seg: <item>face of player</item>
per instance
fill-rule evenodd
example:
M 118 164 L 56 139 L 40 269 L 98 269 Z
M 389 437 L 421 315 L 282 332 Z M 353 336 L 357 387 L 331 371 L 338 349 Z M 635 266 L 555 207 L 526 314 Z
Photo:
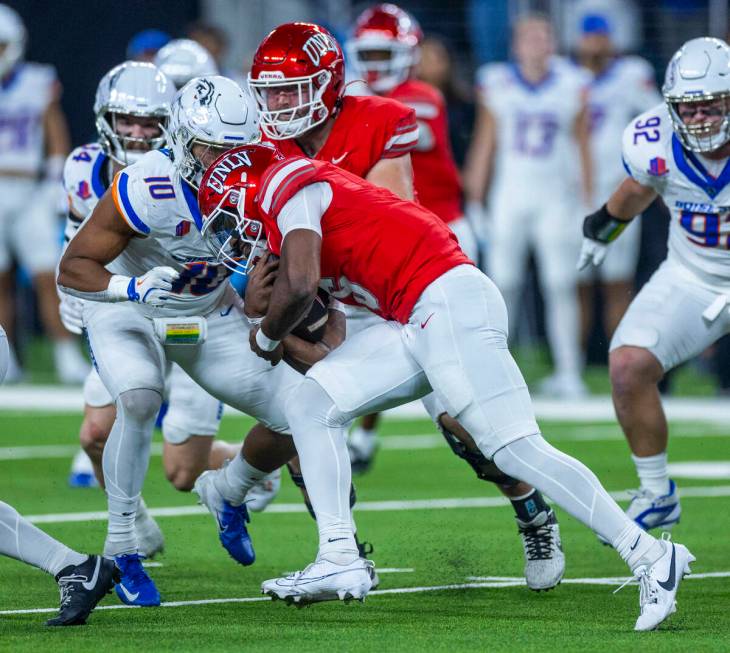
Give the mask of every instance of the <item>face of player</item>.
M 677 113 L 685 125 L 694 126 L 705 125 L 708 130 L 708 135 L 712 135 L 718 132 L 727 112 L 727 104 L 725 98 L 718 98 L 718 99 L 695 102 L 678 103 L 677 108 Z
M 162 133 L 160 125 L 160 118 L 155 116 L 136 116 L 128 114 L 123 114 L 115 113 L 113 116 L 113 126 L 115 133 L 119 135 L 123 140 L 125 149 L 133 151 L 148 151 L 150 148 L 150 141 L 157 138 L 161 137 Z
M 432 85 L 442 89 L 446 87 L 451 70 L 450 54 L 442 43 L 438 41 L 426 39 L 421 46 L 421 57 L 418 66 L 418 77 L 423 80 Z
M 287 109 L 298 109 L 292 116 L 283 113 L 280 117 L 283 121 L 292 118 L 300 118 L 307 115 L 308 109 L 300 107 L 310 102 L 310 92 L 308 84 L 292 84 L 286 85 L 282 84 L 265 89 L 266 106 L 269 111 L 283 111 Z
M 521 65 L 530 66 L 545 65 L 554 52 L 554 40 L 551 26 L 546 20 L 529 18 L 520 22 L 515 26 L 513 48 L 516 59 Z
M 228 146 L 227 145 L 223 146 L 197 142 L 192 145 L 191 150 L 190 150 L 193 156 L 200 164 L 204 172 L 217 158 L 227 151 L 235 147 L 234 145 Z
M 581 38 L 578 44 L 578 57 L 582 65 L 595 73 L 601 72 L 609 62 L 614 54 L 613 46 L 609 36 L 605 34 L 587 34 Z

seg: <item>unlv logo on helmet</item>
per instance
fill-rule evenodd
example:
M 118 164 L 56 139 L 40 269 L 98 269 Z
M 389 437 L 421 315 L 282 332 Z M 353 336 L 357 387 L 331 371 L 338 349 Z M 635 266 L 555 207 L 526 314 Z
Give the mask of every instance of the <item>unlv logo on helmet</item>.
M 234 170 L 245 166 L 250 167 L 251 161 L 246 151 L 238 151 L 218 159 L 211 167 L 205 175 L 206 179 L 205 183 L 206 187 L 211 189 L 216 192 L 223 193 L 225 187 L 224 183 L 227 179 L 230 172 Z
M 329 34 L 323 33 L 317 33 L 308 38 L 302 47 L 303 51 L 307 54 L 314 65 L 318 66 L 323 56 L 330 52 L 338 54 L 338 47 L 336 41 Z

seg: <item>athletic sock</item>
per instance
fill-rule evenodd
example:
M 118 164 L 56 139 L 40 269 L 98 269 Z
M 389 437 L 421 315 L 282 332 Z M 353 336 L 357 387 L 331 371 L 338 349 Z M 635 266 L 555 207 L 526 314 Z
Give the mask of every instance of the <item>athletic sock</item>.
M 521 522 L 526 523 L 530 522 L 540 513 L 550 509 L 540 492 L 533 488 L 530 492 L 520 497 L 510 498 L 511 503 L 515 512 L 516 516 Z
M 664 552 L 664 548 L 661 542 L 643 530 L 633 521 L 628 520 L 624 528 L 611 543 L 622 558 L 633 572 L 640 566 L 649 566 L 659 558 Z
M 221 473 L 215 475 L 214 485 L 224 498 L 235 507 L 243 503 L 250 488 L 269 474 L 252 466 L 239 454 L 224 467 Z
M 663 496 L 669 493 L 669 488 L 668 457 L 666 451 L 662 453 L 650 456 L 640 457 L 632 454 L 632 459 L 635 465 L 642 489 L 646 489 L 656 496 Z

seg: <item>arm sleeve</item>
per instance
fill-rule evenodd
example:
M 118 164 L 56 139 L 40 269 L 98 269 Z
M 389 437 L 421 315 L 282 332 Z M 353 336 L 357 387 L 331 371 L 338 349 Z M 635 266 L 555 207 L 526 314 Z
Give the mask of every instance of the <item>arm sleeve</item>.
M 404 112 L 395 117 L 395 121 L 390 128 L 381 156 L 381 158 L 396 158 L 404 155 L 410 152 L 416 146 L 419 136 L 419 129 L 416 120 L 416 114 L 414 110 L 403 105 Z
M 322 236 L 321 221 L 324 214 L 332 200 L 332 191 L 330 185 L 325 182 L 317 182 L 303 187 L 288 200 L 277 216 L 277 221 L 283 240 L 289 232 L 298 229 L 307 229 L 313 231 Z

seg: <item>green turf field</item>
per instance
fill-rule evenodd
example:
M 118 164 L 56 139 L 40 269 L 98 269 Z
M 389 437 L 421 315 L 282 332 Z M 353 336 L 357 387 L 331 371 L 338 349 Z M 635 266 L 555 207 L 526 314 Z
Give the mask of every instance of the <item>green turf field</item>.
M 374 561 L 383 571 L 381 588 L 363 604 L 322 604 L 300 610 L 260 599 L 259 582 L 310 563 L 317 547 L 314 523 L 301 509 L 297 491 L 287 477 L 272 511 L 254 516 L 251 528 L 259 559 L 248 569 L 234 564 L 219 545 L 210 515 L 159 517 L 168 548 L 150 570 L 166 602 L 184 604 L 158 608 L 96 610 L 87 627 L 47 631 L 42 625 L 48 614 L 0 614 L 0 650 L 127 651 L 290 650 L 421 651 L 730 651 L 730 576 L 686 579 L 679 594 L 679 610 L 658 633 L 637 634 L 631 631 L 638 612 L 638 589 L 632 585 L 613 595 L 615 584 L 565 583 L 552 592 L 537 594 L 515 584 L 522 575 L 522 552 L 509 506 L 436 508 L 423 501 L 449 499 L 497 497 L 496 489 L 480 481 L 436 439 L 434 429 L 426 421 L 391 421 L 384 424 L 384 445 L 372 473 L 356 480 L 362 509 L 357 515 L 360 535 L 375 545 Z M 79 420 L 77 416 L 0 414 L 0 496 L 27 516 L 104 510 L 105 500 L 100 490 L 67 488 L 66 478 Z M 688 545 L 697 557 L 694 573 L 730 572 L 729 479 L 678 478 L 684 493 L 682 523 L 674 530 L 674 538 Z M 545 434 L 553 443 L 586 462 L 613 492 L 636 486 L 626 446 L 614 424 L 543 424 Z M 567 563 L 566 580 L 626 577 L 626 568 L 613 551 L 598 544 L 591 532 L 563 513 L 559 514 Z M 50 577 L 16 561 L 0 558 L 0 611 L 55 607 L 57 588 Z M 730 427 L 676 424 L 669 454 L 673 462 L 729 460 Z M 61 522 L 48 516 L 41 527 L 78 550 L 101 550 L 105 529 L 104 520 Z M 158 454 L 153 458 L 143 496 L 151 508 L 194 506 L 194 497 L 174 491 L 165 481 Z M 245 431 L 245 419 L 225 418 L 221 435 L 232 442 Z M 42 457 L 30 458 L 19 447 L 37 446 Z M 112 594 L 101 605 L 121 606 Z M 497 582 L 487 577 L 515 577 L 516 581 Z

